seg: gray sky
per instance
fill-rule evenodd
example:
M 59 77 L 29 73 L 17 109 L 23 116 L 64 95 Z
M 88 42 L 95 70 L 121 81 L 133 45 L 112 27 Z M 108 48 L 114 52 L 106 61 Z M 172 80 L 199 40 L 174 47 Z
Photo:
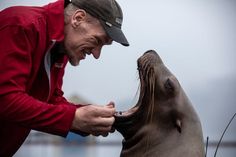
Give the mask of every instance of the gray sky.
M 137 58 L 143 54 L 146 50 L 153 49 L 157 51 L 171 71 L 174 73 L 182 85 L 197 111 L 202 122 L 204 134 L 204 138 L 208 135 L 212 139 L 218 139 L 227 123 L 231 117 L 236 111 L 236 51 L 236 0 L 141 0 L 118 0 L 123 10 L 124 16 L 123 29 L 131 45 L 130 47 L 124 47 L 115 43 L 111 46 L 104 47 L 99 61 L 89 57 L 77 67 L 68 66 L 65 76 L 63 89 L 66 97 L 75 94 L 79 94 L 91 102 L 102 105 L 114 100 L 117 110 L 125 110 L 135 105 L 138 94 L 135 98 L 139 83 L 136 62 Z M 49 0 L 34 1 L 26 0 L 22 1 L 14 0 L 0 0 L 0 9 L 13 5 L 37 5 L 46 4 Z M 227 140 L 236 140 L 236 121 L 235 119 L 224 137 Z

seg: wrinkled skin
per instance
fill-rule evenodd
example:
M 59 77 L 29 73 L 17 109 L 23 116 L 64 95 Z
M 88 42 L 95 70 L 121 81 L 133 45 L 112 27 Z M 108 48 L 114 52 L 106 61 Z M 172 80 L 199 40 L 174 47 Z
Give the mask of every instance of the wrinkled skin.
M 197 114 L 192 105 L 175 76 L 172 74 L 164 64 L 158 54 L 155 51 L 151 50 L 144 53 L 137 61 L 140 81 L 141 86 L 139 99 L 136 106 L 126 111 L 116 113 L 114 127 L 123 135 L 124 139 L 122 143 L 121 157 L 204 157 L 204 145 L 201 124 Z

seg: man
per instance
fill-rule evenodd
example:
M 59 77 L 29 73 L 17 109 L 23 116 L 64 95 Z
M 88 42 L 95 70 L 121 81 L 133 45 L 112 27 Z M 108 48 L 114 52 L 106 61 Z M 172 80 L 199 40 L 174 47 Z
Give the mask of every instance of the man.
M 99 58 L 103 45 L 110 45 L 113 40 L 127 47 L 129 44 L 121 29 L 122 21 L 123 17 L 121 9 L 115 0 L 73 0 L 69 1 L 59 0 L 42 7 L 26 7 L 20 6 L 8 8 L 0 12 L 0 106 L 0 156 L 12 156 L 22 144 L 29 133 L 31 129 L 49 133 L 65 137 L 70 131 L 83 135 L 91 134 L 97 136 L 101 135 L 105 136 L 112 131 L 112 125 L 114 121 L 113 115 L 115 112 L 114 103 L 111 102 L 106 105 L 77 105 L 70 103 L 63 97 L 63 93 L 61 89 L 65 66 L 68 61 L 75 66 L 88 55 L 92 54 L 97 59 Z

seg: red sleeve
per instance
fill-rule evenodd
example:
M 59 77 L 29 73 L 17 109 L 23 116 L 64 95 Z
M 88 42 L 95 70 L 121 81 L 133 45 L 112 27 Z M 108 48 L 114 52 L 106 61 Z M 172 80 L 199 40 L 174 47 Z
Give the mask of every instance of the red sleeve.
M 50 102 L 51 102 L 56 105 L 61 105 L 67 103 L 65 104 L 71 105 L 77 108 L 79 108 L 87 105 L 89 104 L 83 104 L 85 105 L 79 104 L 74 104 L 70 102 L 67 101 L 63 96 L 63 91 L 61 89 L 57 88 L 56 88 L 53 95 L 50 100 Z M 71 132 L 78 134 L 82 136 L 87 136 L 90 134 L 77 130 L 71 130 Z
M 57 105 L 49 104 L 38 100 L 30 96 L 26 92 L 26 88 L 27 80 L 29 77 L 32 65 L 31 54 L 30 52 L 33 51 L 33 43 L 38 43 L 30 37 L 30 41 L 28 36 L 32 35 L 32 30 L 26 30 L 19 26 L 11 26 L 9 27 L 1 27 L 0 32 L 0 119 L 8 122 L 23 126 L 28 128 L 62 136 L 66 136 L 71 126 L 74 116 L 76 108 L 74 105 L 68 105 L 68 103 Z

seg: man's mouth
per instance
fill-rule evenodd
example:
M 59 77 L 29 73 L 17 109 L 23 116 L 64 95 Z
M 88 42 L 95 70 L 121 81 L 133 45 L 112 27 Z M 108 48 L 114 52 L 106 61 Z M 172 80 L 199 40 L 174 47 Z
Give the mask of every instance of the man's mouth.
M 86 57 L 86 55 L 91 55 L 91 50 L 87 49 L 83 49 L 82 52 L 82 58 L 85 59 Z

